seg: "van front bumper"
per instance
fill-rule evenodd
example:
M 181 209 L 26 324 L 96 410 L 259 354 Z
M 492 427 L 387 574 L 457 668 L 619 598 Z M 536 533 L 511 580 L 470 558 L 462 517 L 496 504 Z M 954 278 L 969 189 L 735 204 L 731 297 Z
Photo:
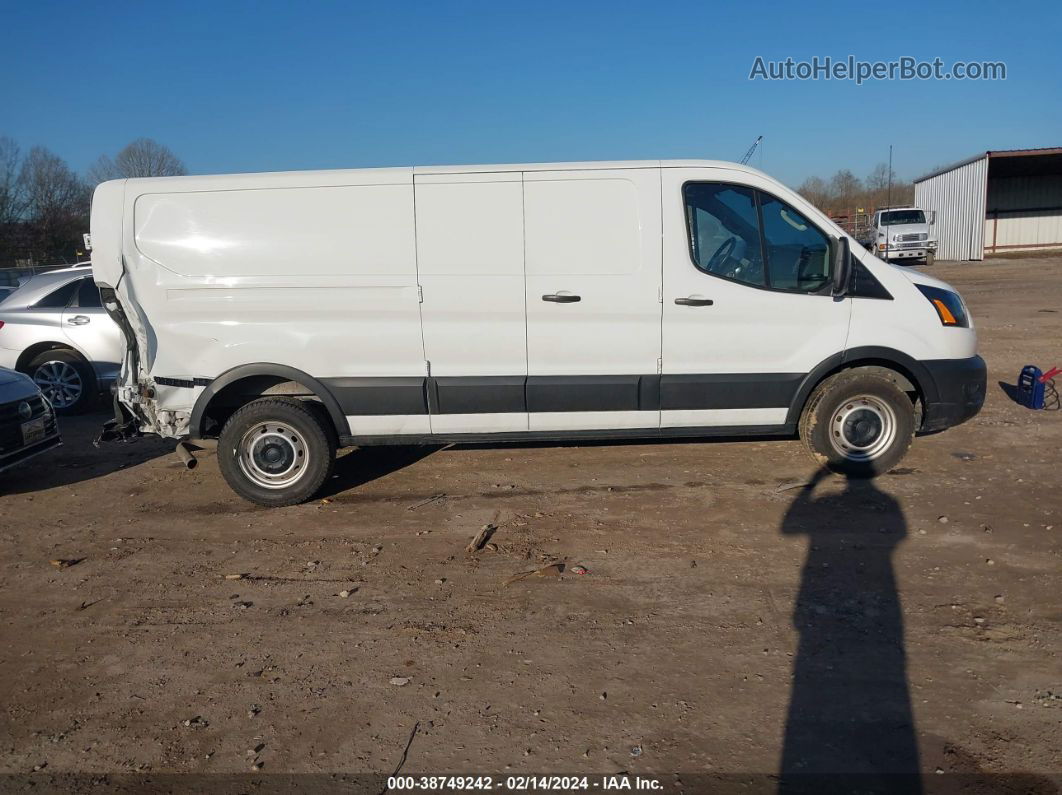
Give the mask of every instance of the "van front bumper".
M 927 360 L 920 362 L 926 369 L 936 388 L 936 399 L 925 399 L 921 431 L 930 432 L 942 430 L 962 423 L 976 415 L 982 407 L 986 396 L 987 369 L 984 361 L 979 355 L 965 359 Z

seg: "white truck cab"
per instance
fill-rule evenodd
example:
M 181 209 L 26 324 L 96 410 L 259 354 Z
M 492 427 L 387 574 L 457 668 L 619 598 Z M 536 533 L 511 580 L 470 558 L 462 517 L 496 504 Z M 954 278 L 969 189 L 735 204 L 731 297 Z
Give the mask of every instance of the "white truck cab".
M 915 207 L 893 207 L 878 209 L 872 218 L 870 232 L 871 237 L 869 248 L 880 258 L 889 261 L 911 262 L 932 265 L 935 258 L 937 243 L 932 236 L 930 228 L 934 222 L 934 211 L 928 211 Z
M 798 434 L 818 464 L 861 477 L 889 470 L 904 456 L 916 431 L 937 431 L 975 415 L 984 400 L 986 374 L 970 316 L 957 293 L 941 281 L 879 261 L 796 193 L 751 167 L 716 161 L 643 161 L 402 168 L 138 179 L 102 183 L 93 196 L 92 221 L 94 276 L 127 341 L 112 432 L 144 432 L 177 439 L 218 438 L 221 473 L 238 494 L 262 505 L 288 505 L 311 497 L 329 475 L 337 446 L 391 444 Z

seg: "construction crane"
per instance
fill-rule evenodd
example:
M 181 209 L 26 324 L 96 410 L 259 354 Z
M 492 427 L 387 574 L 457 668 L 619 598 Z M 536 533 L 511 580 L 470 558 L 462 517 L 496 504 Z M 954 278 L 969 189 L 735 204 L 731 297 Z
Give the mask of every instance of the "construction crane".
M 743 156 L 740 161 L 741 164 L 747 164 L 762 140 L 763 136 L 759 135 Z

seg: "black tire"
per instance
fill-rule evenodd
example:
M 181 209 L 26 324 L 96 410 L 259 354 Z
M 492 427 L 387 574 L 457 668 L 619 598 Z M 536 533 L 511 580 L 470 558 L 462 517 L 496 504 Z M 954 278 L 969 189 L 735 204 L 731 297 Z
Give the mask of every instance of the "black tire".
M 222 474 L 233 491 L 246 500 L 267 507 L 281 507 L 301 503 L 311 498 L 331 474 L 336 452 L 335 433 L 310 406 L 296 399 L 284 398 L 262 398 L 254 401 L 237 410 L 226 422 L 220 435 L 217 455 Z
M 78 353 L 69 349 L 58 348 L 43 352 L 34 357 L 25 368 L 25 373 L 35 381 L 52 404 L 57 414 L 70 415 L 82 413 L 97 400 L 99 388 L 92 366 Z M 78 391 L 77 398 L 67 402 L 75 387 Z
M 935 253 L 928 253 L 925 258 L 925 263 L 924 261 L 925 266 L 932 266 L 935 261 Z
M 799 434 L 812 459 L 833 471 L 853 477 L 868 478 L 887 472 L 899 463 L 907 453 L 915 432 L 915 412 L 913 404 L 907 393 L 885 374 L 873 371 L 856 369 L 835 374 L 818 385 L 809 398 L 800 419 Z

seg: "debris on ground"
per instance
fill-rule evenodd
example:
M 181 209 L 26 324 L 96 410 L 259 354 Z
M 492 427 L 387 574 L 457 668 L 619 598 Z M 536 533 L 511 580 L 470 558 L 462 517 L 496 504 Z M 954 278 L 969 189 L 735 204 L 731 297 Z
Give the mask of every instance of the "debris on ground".
M 439 493 L 424 499 L 411 505 L 406 508 L 407 511 L 413 511 L 425 506 L 446 498 L 446 493 Z
M 403 752 L 399 761 L 392 774 L 392 778 L 399 773 L 407 760 L 410 749 L 419 729 L 420 722 L 418 721 L 413 727 L 405 745 Z
M 411 681 L 409 677 L 394 677 L 390 679 L 390 684 L 396 686 L 405 686 Z
M 780 485 L 775 489 L 775 493 L 780 493 L 798 488 L 806 487 L 812 485 L 812 481 L 804 480 L 798 480 L 784 483 Z
M 584 575 L 589 574 L 589 570 L 585 567 L 581 565 L 576 565 L 571 567 L 571 571 L 575 574 L 580 575 Z
M 486 545 L 497 528 L 493 523 L 483 525 L 479 532 L 473 538 L 466 547 L 467 554 L 473 554 L 481 550 Z
M 227 574 L 223 576 L 225 580 L 239 580 L 245 578 L 247 575 L 243 573 L 235 573 L 231 574 Z
M 53 559 L 49 561 L 52 566 L 62 570 L 76 565 L 84 560 L 84 558 L 72 558 L 70 559 Z
M 561 562 L 555 562 L 543 567 L 519 573 L 509 578 L 504 582 L 504 586 L 510 585 L 516 582 L 532 576 L 543 577 L 547 577 L 551 576 L 555 577 L 559 576 L 565 570 L 565 564 Z

